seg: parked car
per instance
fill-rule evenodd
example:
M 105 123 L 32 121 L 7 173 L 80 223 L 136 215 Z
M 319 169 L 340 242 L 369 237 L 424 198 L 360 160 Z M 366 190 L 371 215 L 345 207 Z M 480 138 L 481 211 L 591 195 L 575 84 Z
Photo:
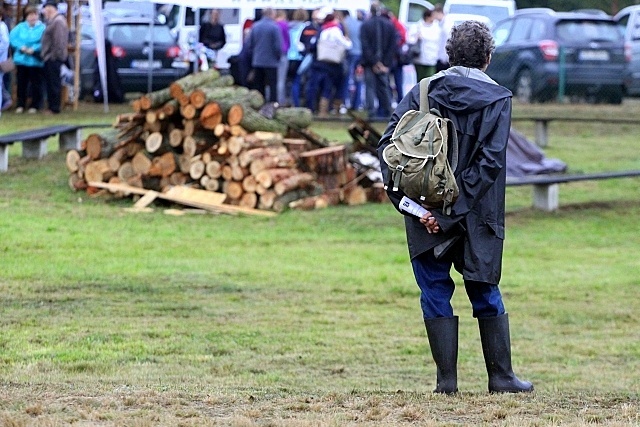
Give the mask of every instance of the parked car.
M 189 65 L 184 60 L 181 50 L 167 25 L 154 22 L 152 26 L 149 18 L 139 17 L 124 17 L 111 14 L 105 17 L 105 37 L 111 44 L 111 52 L 123 92 L 147 92 L 150 72 L 152 76 L 152 83 L 151 90 L 158 90 L 166 87 L 172 82 L 186 75 L 189 71 Z M 80 59 L 81 81 L 81 96 L 92 93 L 94 85 L 94 72 L 97 67 L 96 54 L 96 47 L 93 29 L 90 22 L 83 23 L 81 30 L 81 46 Z M 151 45 L 154 52 L 150 58 Z
M 614 16 L 614 20 L 618 23 L 624 35 L 629 52 L 630 59 L 628 66 L 625 82 L 626 93 L 631 96 L 640 96 L 640 5 L 635 5 L 624 8 Z
M 496 47 L 487 74 L 501 84 L 512 90 L 520 102 L 545 101 L 555 98 L 562 86 L 566 95 L 585 97 L 591 101 L 621 104 L 624 91 L 624 77 L 629 59 L 623 36 L 616 23 L 611 17 L 592 13 L 566 12 L 556 12 L 545 8 L 521 9 L 512 17 L 497 23 L 493 31 Z

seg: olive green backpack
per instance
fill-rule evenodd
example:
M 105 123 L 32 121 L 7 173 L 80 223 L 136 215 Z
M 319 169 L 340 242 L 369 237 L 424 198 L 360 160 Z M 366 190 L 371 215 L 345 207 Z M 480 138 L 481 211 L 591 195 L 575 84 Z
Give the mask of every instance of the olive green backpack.
M 428 86 L 431 79 L 423 79 L 420 83 L 420 111 L 409 110 L 400 119 L 391 137 L 391 142 L 383 151 L 383 158 L 389 169 L 389 174 L 385 189 L 392 187 L 393 191 L 401 190 L 409 197 L 429 207 L 441 207 L 444 213 L 449 215 L 453 204 L 458 196 L 459 190 L 454 175 L 458 160 L 458 142 L 455 126 L 449 119 L 443 118 L 438 110 L 428 108 Z M 452 153 L 450 165 L 448 158 L 449 140 Z

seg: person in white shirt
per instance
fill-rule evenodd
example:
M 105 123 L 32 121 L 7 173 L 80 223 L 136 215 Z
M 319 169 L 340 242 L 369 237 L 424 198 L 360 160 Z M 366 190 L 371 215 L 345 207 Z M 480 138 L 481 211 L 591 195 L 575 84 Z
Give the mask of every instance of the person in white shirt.
M 423 14 L 423 19 L 411 27 L 407 36 L 407 42 L 410 44 L 420 43 L 420 54 L 414 61 L 418 81 L 431 76 L 436 73 L 436 65 L 438 61 L 438 54 L 441 42 L 442 34 L 441 26 L 434 16 L 432 10 L 426 9 Z

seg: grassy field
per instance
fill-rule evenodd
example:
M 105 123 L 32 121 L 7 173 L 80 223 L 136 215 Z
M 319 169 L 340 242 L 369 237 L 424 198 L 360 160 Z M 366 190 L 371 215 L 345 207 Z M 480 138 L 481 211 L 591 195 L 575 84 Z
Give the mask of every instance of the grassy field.
M 21 159 L 19 145 L 11 149 L 8 172 L 0 175 L 0 426 L 342 426 L 346 425 L 503 426 L 640 426 L 640 278 L 640 180 L 626 179 L 565 184 L 560 189 L 560 211 L 550 214 L 530 210 L 531 188 L 508 188 L 508 209 L 502 289 L 511 321 L 514 365 L 519 377 L 533 381 L 537 391 L 529 395 L 491 395 L 486 392 L 486 378 L 477 328 L 462 288 L 457 291 L 453 303 L 460 317 L 459 396 L 434 396 L 435 368 L 431 360 L 405 244 L 402 220 L 389 204 L 331 208 L 312 212 L 286 212 L 272 219 L 207 215 L 167 216 L 160 205 L 150 214 L 125 213 L 132 201 L 95 198 L 68 190 L 64 155 L 52 143 L 48 157 L 37 162 Z M 552 123 L 547 156 L 563 159 L 574 173 L 639 168 L 640 164 L 639 126 Z M 102 114 L 101 106 L 83 105 L 80 111 L 55 118 L 5 114 L 0 118 L 2 133 L 58 122 L 81 123 L 110 122 L 126 105 Z M 592 106 L 515 106 L 514 115 L 540 111 L 554 114 L 632 116 L 640 112 L 634 103 L 618 107 Z M 334 141 L 347 141 L 346 124 L 322 123 L 314 128 Z M 532 124 L 518 123 L 518 129 L 532 138 Z

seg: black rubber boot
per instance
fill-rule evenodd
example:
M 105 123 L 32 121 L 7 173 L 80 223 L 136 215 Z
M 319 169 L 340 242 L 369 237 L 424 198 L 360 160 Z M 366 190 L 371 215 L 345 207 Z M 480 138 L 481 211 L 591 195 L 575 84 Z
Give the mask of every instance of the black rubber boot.
M 485 362 L 488 375 L 488 388 L 490 392 L 505 393 L 532 392 L 534 388 L 531 382 L 519 380 L 513 372 L 511 358 L 510 336 L 508 316 L 505 312 L 503 316 L 478 318 L 479 329 Z
M 437 383 L 434 393 L 439 393 L 452 394 L 457 392 L 457 368 L 458 346 L 458 316 L 453 317 L 424 319 L 425 324 L 432 355 L 437 367 Z

